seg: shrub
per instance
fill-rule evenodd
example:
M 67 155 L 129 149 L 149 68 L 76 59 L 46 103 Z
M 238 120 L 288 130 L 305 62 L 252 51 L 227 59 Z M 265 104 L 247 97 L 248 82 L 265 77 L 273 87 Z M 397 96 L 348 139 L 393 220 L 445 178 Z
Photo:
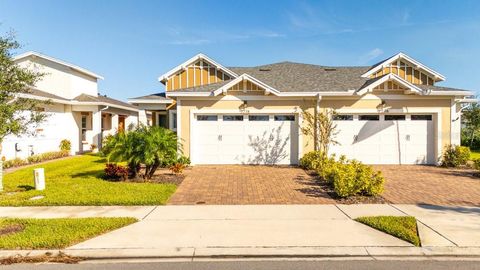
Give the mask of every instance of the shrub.
M 69 140 L 65 139 L 63 139 L 60 143 L 59 147 L 61 151 L 70 151 L 71 149 L 71 142 Z
M 177 163 L 179 163 L 184 165 L 188 165 L 187 166 L 191 164 L 191 162 L 190 158 L 182 155 L 179 158 L 178 156 Z
M 473 165 L 474 169 L 479 170 L 480 170 L 480 158 L 478 159 L 473 160 Z
M 346 197 L 356 195 L 362 195 L 375 196 L 381 194 L 384 189 L 384 178 L 380 172 L 373 169 L 373 167 L 366 165 L 356 160 L 347 160 L 345 156 L 341 156 L 337 161 L 334 155 L 329 157 L 318 152 L 309 152 L 300 161 L 302 168 L 310 168 L 315 170 L 321 179 L 333 185 L 334 190 L 337 195 L 341 197 Z
M 470 159 L 470 155 L 471 153 L 469 148 L 464 146 L 452 145 L 451 144 L 446 146 L 442 157 L 441 166 L 446 167 L 458 167 L 464 165 L 466 165 L 467 161 Z
M 179 174 L 183 173 L 184 169 L 185 169 L 186 165 L 181 163 L 176 163 L 172 165 L 169 168 L 172 173 Z
M 3 164 L 3 168 L 5 169 L 13 167 L 24 166 L 22 165 L 27 165 L 28 163 L 27 161 L 20 158 L 14 158 L 16 159 L 8 160 L 4 161 Z
M 122 180 L 124 181 L 128 179 L 129 173 L 128 167 L 123 166 L 113 163 L 107 163 L 104 170 L 106 179 L 111 180 L 117 181 Z
M 312 170 L 316 169 L 316 167 L 314 165 L 314 164 L 317 160 L 322 158 L 325 156 L 322 152 L 318 151 L 312 151 L 307 153 L 299 160 L 299 164 L 303 169 Z

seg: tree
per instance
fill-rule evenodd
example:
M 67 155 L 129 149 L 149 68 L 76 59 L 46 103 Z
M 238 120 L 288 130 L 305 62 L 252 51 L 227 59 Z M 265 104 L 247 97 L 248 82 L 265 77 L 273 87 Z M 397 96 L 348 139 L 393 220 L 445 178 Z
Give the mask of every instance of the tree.
M 160 127 L 155 126 L 151 127 L 147 126 L 141 126 L 126 132 L 120 132 L 108 138 L 102 151 L 106 154 L 109 160 L 116 161 L 123 161 L 127 162 L 129 169 L 129 178 L 136 178 L 139 173 L 141 164 L 145 164 L 145 172 L 142 177 L 146 179 L 151 179 L 158 168 L 169 163 L 177 158 L 177 154 L 178 142 L 176 134 L 170 130 Z
M 42 102 L 37 100 L 23 98 L 19 96 L 22 94 L 27 94 L 31 93 L 31 87 L 43 77 L 43 74 L 16 65 L 13 59 L 13 52 L 20 48 L 20 44 L 15 40 L 14 34 L 8 34 L 0 39 L 0 154 L 2 150 L 2 143 L 6 136 L 13 135 L 17 136 L 29 133 L 32 126 L 41 122 L 45 119 L 46 115 L 37 109 Z M 3 163 L 0 159 L 0 191 L 3 191 L 3 181 L 2 177 Z
M 313 113 L 313 114 L 309 112 L 304 110 L 302 113 L 304 124 L 301 128 L 302 133 L 313 138 L 314 142 L 314 146 L 315 150 L 320 152 L 326 155 L 328 154 L 329 146 L 338 144 L 335 138 L 338 133 L 336 129 L 336 125 L 333 121 L 333 117 L 336 113 L 334 110 L 326 109 Z
M 474 145 L 474 141 L 477 136 L 480 132 L 480 106 L 478 103 L 474 103 L 464 110 L 462 114 L 464 126 L 465 133 L 464 134 L 468 136 L 468 142 L 471 149 Z

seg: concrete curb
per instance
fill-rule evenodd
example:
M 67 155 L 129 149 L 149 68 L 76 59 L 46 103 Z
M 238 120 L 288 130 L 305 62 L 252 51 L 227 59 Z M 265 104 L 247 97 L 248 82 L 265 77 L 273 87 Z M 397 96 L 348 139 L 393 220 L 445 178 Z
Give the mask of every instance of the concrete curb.
M 212 259 L 233 258 L 316 258 L 339 257 L 355 257 L 359 258 L 364 257 L 370 258 L 381 257 L 395 257 L 399 258 L 422 257 L 480 257 L 480 247 L 248 247 L 242 248 L 234 247 L 188 248 L 135 249 L 76 249 L 54 250 L 6 250 L 0 251 L 0 258 L 5 258 L 15 256 L 39 256 L 49 253 L 53 256 L 62 253 L 72 256 L 84 258 L 88 260 L 140 259 L 197 259 L 208 258 Z

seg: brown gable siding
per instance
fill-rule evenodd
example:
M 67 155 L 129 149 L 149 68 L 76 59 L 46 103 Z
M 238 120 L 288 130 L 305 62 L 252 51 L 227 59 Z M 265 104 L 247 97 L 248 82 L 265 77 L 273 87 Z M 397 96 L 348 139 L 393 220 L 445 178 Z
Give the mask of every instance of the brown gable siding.
M 200 60 L 190 65 L 185 69 L 169 77 L 166 82 L 166 90 L 169 91 L 180 89 L 196 87 L 200 86 L 232 79 L 229 75 L 225 74 L 220 70 L 219 70 L 209 63 L 203 60 Z

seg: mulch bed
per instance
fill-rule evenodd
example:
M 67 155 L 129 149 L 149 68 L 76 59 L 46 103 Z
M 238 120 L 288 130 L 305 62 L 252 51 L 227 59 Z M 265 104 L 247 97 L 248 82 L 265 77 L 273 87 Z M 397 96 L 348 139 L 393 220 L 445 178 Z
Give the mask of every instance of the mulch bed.
M 26 256 L 18 255 L 0 259 L 0 265 L 8 265 L 22 263 L 58 263 L 71 264 L 75 264 L 83 260 L 83 258 L 75 257 L 66 254 L 60 251 L 56 256 L 48 252 L 43 255 L 35 256 Z
M 6 235 L 15 233 L 20 232 L 24 230 L 24 226 L 20 224 L 11 224 L 1 227 L 0 228 L 0 236 L 4 236 Z
M 172 173 L 169 169 L 161 168 L 162 169 L 157 169 L 157 170 L 152 178 L 153 179 L 144 179 L 140 177 L 136 179 L 130 179 L 127 181 L 136 182 L 154 183 L 161 184 L 171 184 L 180 185 L 186 177 L 186 173 L 192 168 L 186 168 L 184 172 L 181 174 L 176 174 Z
M 326 193 L 339 204 L 384 204 L 389 202 L 382 197 L 380 196 L 366 196 L 358 195 L 345 198 L 339 197 L 335 192 L 333 186 L 329 184 L 320 178 L 315 171 L 306 171 L 307 174 L 315 178 L 319 188 Z

